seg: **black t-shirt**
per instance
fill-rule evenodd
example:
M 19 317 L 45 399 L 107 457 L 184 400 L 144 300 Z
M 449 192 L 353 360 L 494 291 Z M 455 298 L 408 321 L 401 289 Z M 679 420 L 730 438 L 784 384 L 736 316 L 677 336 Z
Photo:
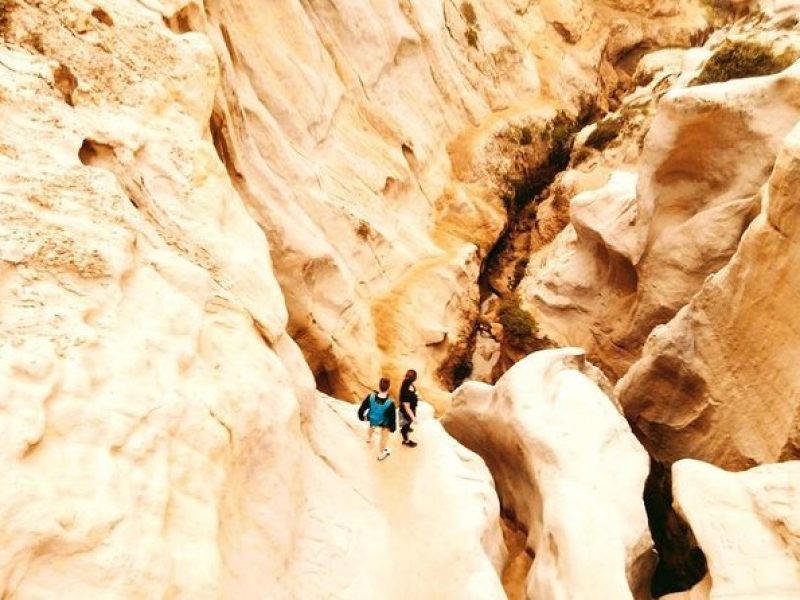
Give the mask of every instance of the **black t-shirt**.
M 417 393 L 413 383 L 402 382 L 400 393 L 400 405 L 402 413 L 411 421 L 412 415 L 407 410 L 410 406 L 411 413 L 416 414 L 418 399 Z

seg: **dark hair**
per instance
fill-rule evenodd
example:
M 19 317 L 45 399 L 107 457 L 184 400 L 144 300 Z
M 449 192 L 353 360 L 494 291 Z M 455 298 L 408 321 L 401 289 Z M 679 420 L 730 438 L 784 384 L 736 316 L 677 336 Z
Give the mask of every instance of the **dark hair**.
M 388 378 L 384 377 L 382 379 L 381 377 L 379 384 L 379 388 L 381 392 L 384 392 L 388 390 L 390 386 L 390 381 Z
M 417 378 L 417 372 L 413 369 L 409 369 L 405 374 L 403 382 L 405 383 L 406 381 L 411 382 L 415 381 Z

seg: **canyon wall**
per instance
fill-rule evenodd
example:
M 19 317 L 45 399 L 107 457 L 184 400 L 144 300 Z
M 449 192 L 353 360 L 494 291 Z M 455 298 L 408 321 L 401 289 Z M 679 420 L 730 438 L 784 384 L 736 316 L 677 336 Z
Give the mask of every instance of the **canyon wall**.
M 690 455 L 733 468 L 797 456 L 798 429 L 791 364 L 793 223 L 797 165 L 797 66 L 770 77 L 685 88 L 711 50 L 668 50 L 637 65 L 643 53 L 662 46 L 685 47 L 703 40 L 713 19 L 699 2 L 570 0 L 343 2 L 285 0 L 224 2 L 0 0 L 0 393 L 3 469 L 0 497 L 0 590 L 8 598 L 74 597 L 313 598 L 504 598 L 511 588 L 530 597 L 592 592 L 596 580 L 613 596 L 645 598 L 653 558 L 641 495 L 648 460 L 611 398 L 607 379 L 572 350 L 549 351 L 523 360 L 494 388 L 474 382 L 462 388 L 444 424 L 475 453 L 453 440 L 423 404 L 416 450 L 398 447 L 388 461 L 378 462 L 352 406 L 383 375 L 419 369 L 421 395 L 442 411 L 479 313 L 479 277 L 487 256 L 508 223 L 509 199 L 529 171 L 546 166 L 556 145 L 555 128 L 639 103 L 619 146 L 594 154 L 557 180 L 561 213 L 541 239 L 519 290 L 551 342 L 582 345 L 616 383 L 617 397 L 648 451 L 665 463 Z M 791 3 L 765 3 L 774 12 L 743 24 L 783 49 L 796 46 Z M 682 487 L 676 493 L 688 522 L 702 523 Z M 701 546 L 714 549 L 716 542 L 697 525 Z
M 790 309 L 794 274 L 791 257 L 792 228 L 772 225 L 791 221 L 794 172 L 795 125 L 800 117 L 797 95 L 798 65 L 761 77 L 735 76 L 738 64 L 728 64 L 732 79 L 700 86 L 695 80 L 715 54 L 738 43 L 756 43 L 790 62 L 800 47 L 796 28 L 785 7 L 773 14 L 759 13 L 715 34 L 704 49 L 655 53 L 642 62 L 636 77 L 642 86 L 625 99 L 619 111 L 579 136 L 571 170 L 560 177 L 572 183 L 568 224 L 553 242 L 533 255 L 520 289 L 542 332 L 557 344 L 578 344 L 617 383 L 616 394 L 635 430 L 655 458 L 666 463 L 689 456 L 736 469 L 797 456 L 797 405 L 792 353 L 781 340 L 791 339 L 797 327 Z M 601 126 L 613 134 L 599 152 L 592 148 L 592 137 Z
M 434 426 L 426 437 L 430 458 L 410 474 L 404 494 L 421 488 L 447 500 L 448 510 L 413 499 L 408 504 L 419 524 L 436 522 L 454 534 L 433 547 L 418 535 L 399 542 L 394 532 L 406 520 L 390 475 L 373 470 L 378 463 L 356 432 L 354 409 L 338 415 L 336 402 L 318 397 L 312 372 L 286 329 L 288 318 L 283 294 L 273 272 L 267 240 L 238 193 L 216 151 L 209 128 L 221 71 L 212 45 L 203 34 L 170 32 L 159 13 L 136 2 L 93 6 L 68 2 L 3 3 L 0 55 L 0 149 L 0 298 L 0 388 L 3 470 L 0 497 L 0 590 L 8 598 L 40 598 L 63 594 L 81 598 L 366 597 L 416 568 L 434 593 L 447 597 L 503 598 L 499 575 L 504 553 L 496 496 L 484 464 Z M 442 560 L 455 558 L 464 570 L 437 582 Z M 406 597 L 414 588 L 390 587 L 385 597 Z M 421 568 L 397 558 L 427 555 Z M 366 574 L 358 566 L 367 554 L 377 557 Z
M 290 334 L 300 344 L 321 388 L 344 398 L 359 399 L 382 371 L 398 379 L 407 368 L 417 368 L 426 397 L 443 407 L 449 400 L 441 392 L 450 375 L 436 371 L 462 350 L 478 312 L 478 275 L 482 260 L 505 224 L 504 194 L 522 166 L 510 158 L 520 147 L 518 132 L 525 127 L 536 132 L 562 110 L 574 116 L 593 103 L 605 104 L 628 75 L 630 57 L 653 45 L 687 45 L 706 28 L 705 13 L 693 2 L 680 11 L 678 3 L 530 2 L 469 1 L 458 3 L 408 0 L 379 7 L 363 0 L 333 4 L 284 0 L 270 2 L 207 2 L 205 13 L 189 5 L 172 21 L 208 33 L 220 58 L 222 81 L 210 122 L 215 143 L 237 190 L 269 238 L 275 271 L 288 304 Z M 549 149 L 543 143 L 531 145 L 528 160 L 545 161 Z

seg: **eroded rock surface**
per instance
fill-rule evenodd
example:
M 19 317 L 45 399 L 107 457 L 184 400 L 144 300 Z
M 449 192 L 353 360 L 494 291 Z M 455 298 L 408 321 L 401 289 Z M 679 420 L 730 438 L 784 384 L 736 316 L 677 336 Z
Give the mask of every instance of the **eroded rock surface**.
M 434 423 L 420 435 L 425 445 L 417 462 L 378 463 L 355 430 L 353 414 L 341 416 L 315 392 L 313 373 L 286 330 L 287 312 L 264 234 L 248 212 L 216 152 L 208 128 L 220 74 L 212 45 L 201 33 L 171 33 L 155 10 L 138 3 L 117 3 L 88 11 L 85 4 L 48 2 L 3 4 L 0 56 L 0 299 L 0 419 L 2 470 L 0 485 L 0 596 L 12 598 L 74 597 L 85 598 L 368 598 L 386 588 L 385 597 L 419 597 L 418 588 L 388 585 L 400 578 L 444 597 L 502 598 L 500 575 L 504 553 L 491 477 L 478 458 L 457 445 Z M 420 525 L 446 527 L 454 536 L 438 535 L 434 545 L 407 521 L 406 507 Z M 175 16 L 173 26 L 186 30 L 192 11 Z M 430 492 L 447 499 L 446 507 L 426 501 Z M 378 557 L 370 569 L 359 568 L 367 555 Z M 449 561 L 454 559 L 465 568 L 458 575 Z M 408 562 L 414 556 L 425 556 L 423 566 Z M 390 477 L 384 466 L 403 472 Z
M 796 457 L 800 409 L 798 397 L 800 381 L 794 366 L 799 358 L 792 341 L 800 324 L 794 307 L 798 286 L 798 211 L 797 184 L 800 177 L 800 129 L 795 128 L 786 140 L 762 198 L 763 211 L 749 227 L 729 264 L 705 282 L 698 294 L 668 325 L 657 329 L 649 339 L 642 358 L 618 385 L 619 397 L 650 450 L 667 463 L 683 457 L 697 458 L 733 469 L 742 469 L 755 464 Z
M 798 71 L 794 68 L 770 77 L 738 79 L 721 83 L 689 86 L 709 51 L 685 51 L 681 61 L 672 50 L 642 64 L 635 77 L 647 86 L 626 99 L 621 109 L 581 137 L 575 160 L 585 161 L 570 178 L 577 182 L 571 206 L 571 222 L 550 246 L 532 259 L 521 288 L 544 333 L 559 344 L 581 345 L 614 379 L 622 376 L 639 356 L 646 338 L 656 325 L 669 321 L 699 291 L 707 277 L 726 265 L 736 250 L 743 232 L 759 210 L 758 192 L 769 175 L 782 142 L 800 116 L 797 100 Z M 774 19 L 761 18 L 740 26 L 730 39 L 763 39 L 778 53 L 800 42 L 796 32 L 779 30 Z M 727 37 L 719 35 L 709 42 L 709 48 L 718 48 Z M 600 159 L 591 145 L 605 149 Z
M 549 148 L 538 135 L 560 110 L 575 115 L 592 102 L 607 103 L 632 70 L 628 54 L 646 46 L 687 45 L 706 28 L 706 14 L 697 2 L 688 3 L 678 15 L 675 2 L 642 3 L 579 1 L 527 2 L 411 0 L 379 7 L 357 0 L 326 6 L 289 0 L 272 1 L 207 2 L 207 15 L 197 14 L 193 27 L 207 30 L 220 57 L 222 86 L 211 121 L 215 142 L 242 197 L 269 237 L 277 277 L 287 299 L 291 333 L 302 347 L 321 387 L 341 397 L 355 400 L 382 370 L 398 378 L 412 362 L 430 399 L 444 407 L 449 398 L 437 392 L 450 374 L 437 377 L 438 369 L 463 348 L 478 312 L 477 268 L 505 224 L 504 193 L 528 164 L 546 161 Z M 531 140 L 520 144 L 523 129 Z
M 636 440 L 622 415 L 585 372 L 592 374 L 581 350 L 571 348 L 536 352 L 515 365 L 494 386 L 470 381 L 456 390 L 452 406 L 441 419 L 446 429 L 457 439 L 480 454 L 492 472 L 505 515 L 527 531 L 527 549 L 535 557 L 526 582 L 527 598 L 553 598 L 558 597 L 649 598 L 649 576 L 654 556 L 642 496 L 649 466 L 647 454 Z
M 711 598 L 742 598 L 784 600 L 800 597 L 800 462 L 794 461 L 781 464 L 764 465 L 739 473 L 731 473 L 698 461 L 686 459 L 673 464 L 673 488 L 676 508 L 685 516 L 708 560 L 709 575 L 689 592 L 664 596 L 672 600 L 703 600 Z

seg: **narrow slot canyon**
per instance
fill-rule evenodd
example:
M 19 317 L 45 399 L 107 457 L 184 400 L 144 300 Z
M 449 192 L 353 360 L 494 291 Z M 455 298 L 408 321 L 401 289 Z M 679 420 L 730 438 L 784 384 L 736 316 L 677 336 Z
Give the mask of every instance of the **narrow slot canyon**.
M 126 0 L 0 0 L 0 365 L 0 451 L 5 460 L 0 499 L 0 595 L 4 598 L 130 598 L 406 600 L 683 600 L 800 598 L 800 377 L 797 373 L 800 175 L 800 2 L 679 0 L 404 0 L 398 3 L 234 0 L 145 4 Z

